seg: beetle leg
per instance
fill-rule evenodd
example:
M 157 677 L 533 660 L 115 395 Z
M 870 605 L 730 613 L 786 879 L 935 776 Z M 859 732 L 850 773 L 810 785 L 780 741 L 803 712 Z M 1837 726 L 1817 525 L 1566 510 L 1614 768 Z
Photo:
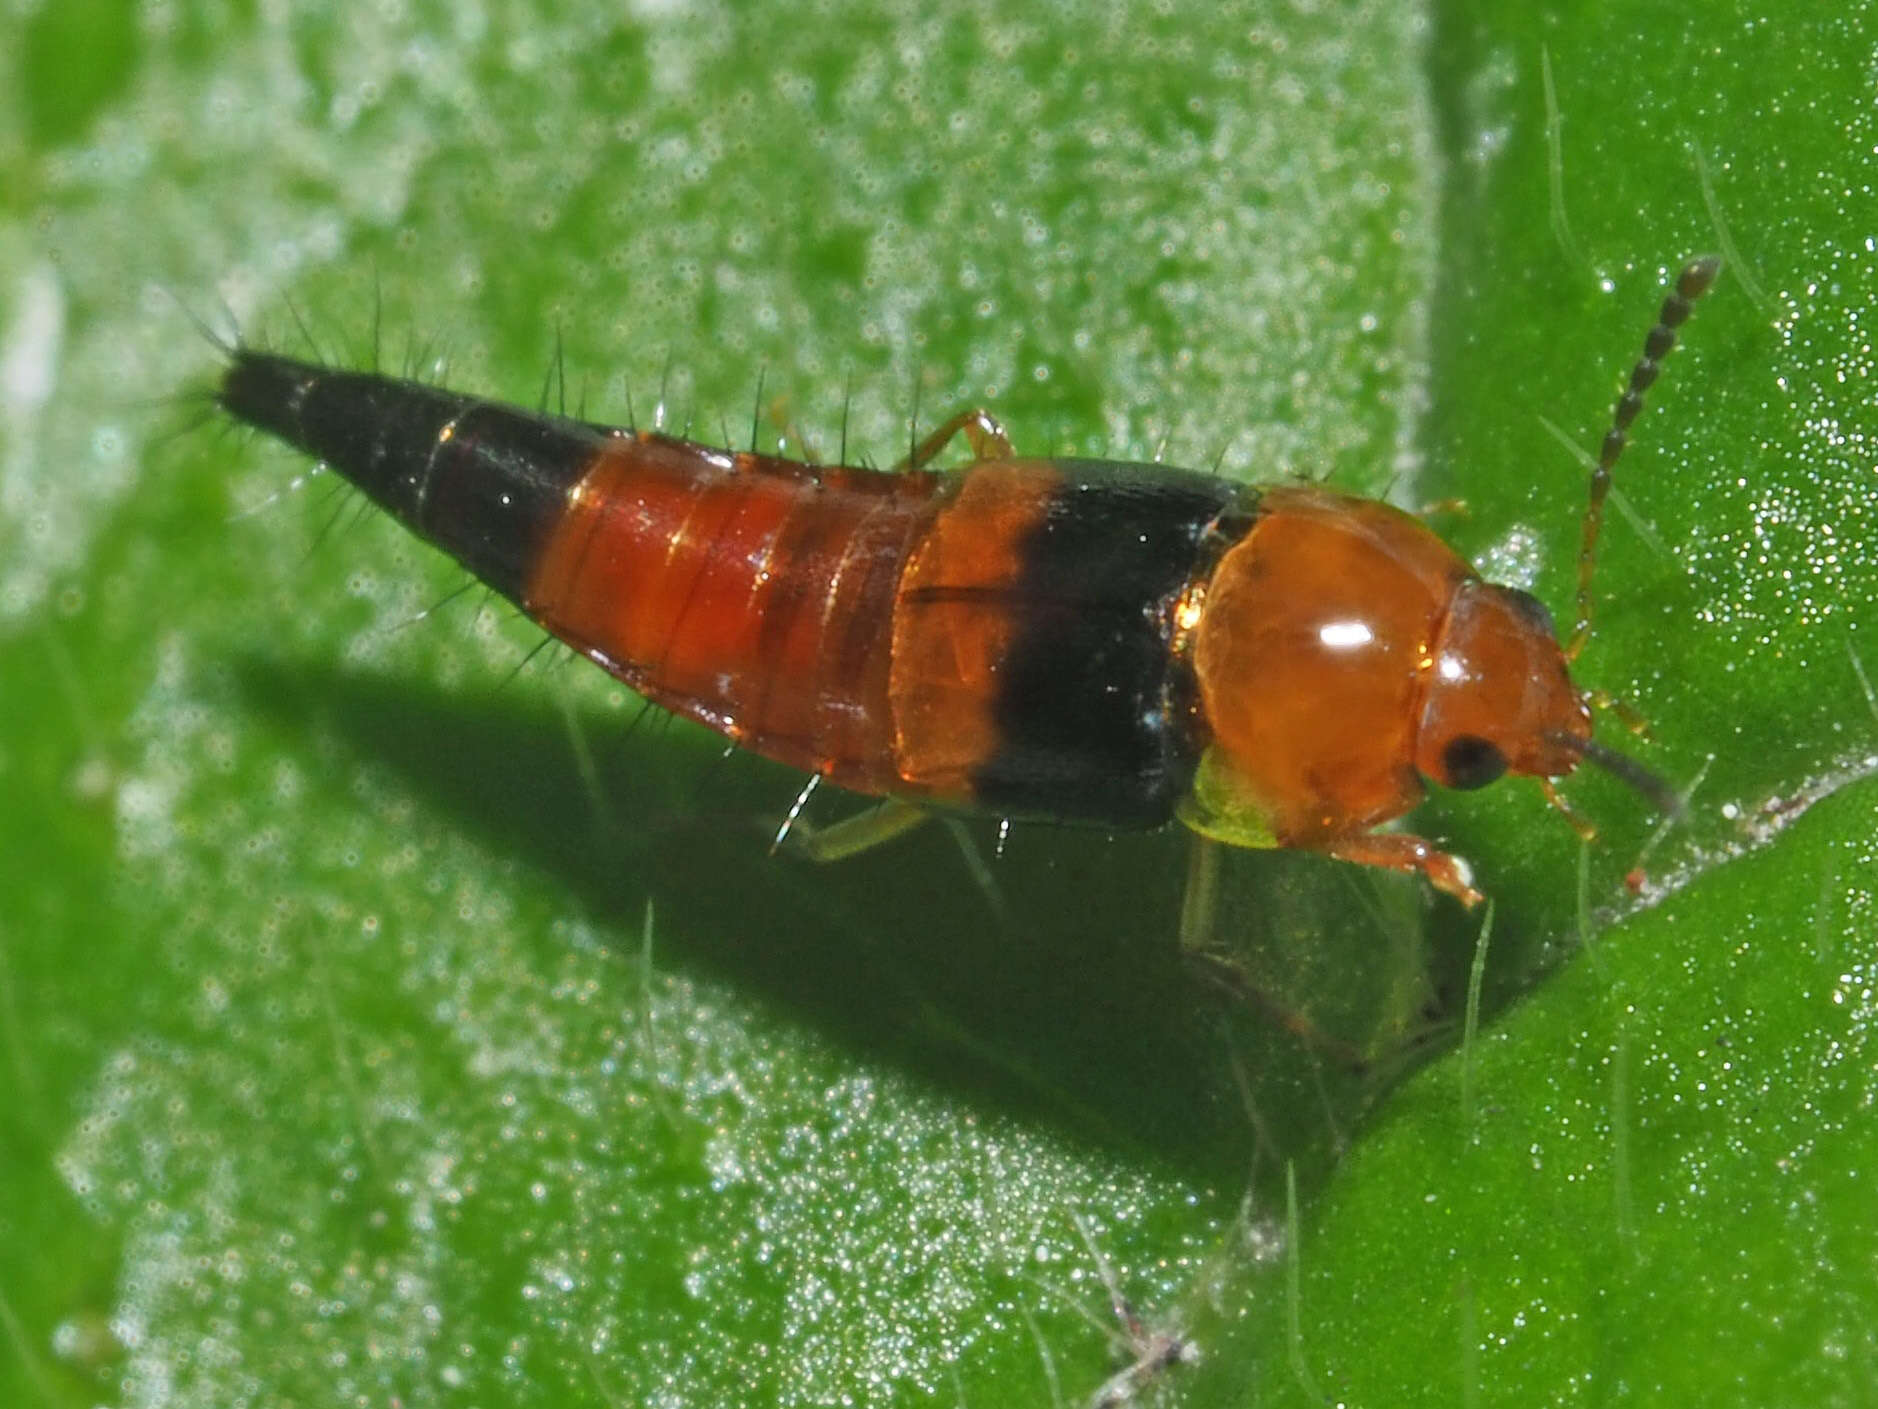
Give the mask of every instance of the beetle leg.
M 1626 701 L 1602 689 L 1593 689 L 1584 692 L 1584 698 L 1592 707 L 1610 712 L 1634 735 L 1645 740 L 1650 738 L 1649 723 L 1640 712 Z
M 973 408 L 955 415 L 914 448 L 906 459 L 895 468 L 901 471 L 921 469 L 937 456 L 955 436 L 964 432 L 977 462 L 1012 458 L 1015 453 L 1011 442 L 1000 423 L 982 408 Z
M 1567 821 L 1582 840 L 1588 843 L 1596 840 L 1599 832 L 1595 825 L 1575 812 L 1567 803 L 1551 778 L 1540 778 L 1538 782 L 1547 802 Z
M 778 847 L 817 863 L 842 861 L 895 839 L 929 821 L 933 814 L 914 804 L 896 799 L 889 799 L 878 806 L 838 822 L 816 826 L 794 819 L 777 839 Z
M 806 795 L 800 797 L 776 837 L 772 850 L 785 850 L 817 864 L 841 862 L 892 841 L 935 818 L 935 814 L 913 803 L 891 798 L 872 808 L 834 823 L 814 827 L 798 817 Z M 1009 928 L 1009 912 L 996 879 L 963 823 L 955 817 L 942 817 L 966 867 L 998 925 Z
M 806 432 L 801 429 L 789 411 L 788 398 L 779 395 L 768 402 L 760 404 L 759 411 L 761 418 L 769 423 L 780 439 L 778 454 L 788 453 L 808 464 L 824 464 L 822 457 Z M 794 445 L 794 452 L 785 452 L 783 447 Z M 752 450 L 756 449 L 753 427 Z
M 963 820 L 953 816 L 942 818 L 959 851 L 962 860 L 998 924 L 1007 931 L 1011 928 L 1010 915 L 997 880 Z
M 1381 833 L 1361 833 L 1332 839 L 1315 848 L 1341 860 L 1422 876 L 1436 888 L 1453 896 L 1471 909 L 1485 898 L 1473 887 L 1471 871 L 1464 858 L 1440 850 L 1422 838 L 1405 833 L 1385 832 Z
M 1182 894 L 1179 930 L 1181 948 L 1188 953 L 1204 953 L 1215 947 L 1215 925 L 1219 904 L 1218 878 L 1223 844 L 1196 832 L 1189 835 L 1188 870 Z
M 1228 845 L 1194 832 L 1190 837 L 1188 872 L 1181 905 L 1180 940 L 1182 955 L 1196 976 L 1231 1000 L 1252 1009 L 1316 1053 L 1353 1074 L 1367 1070 L 1370 1059 L 1357 1046 L 1319 1027 L 1308 1015 L 1261 987 L 1241 963 L 1235 960 L 1215 930 L 1220 904 L 1219 869 Z

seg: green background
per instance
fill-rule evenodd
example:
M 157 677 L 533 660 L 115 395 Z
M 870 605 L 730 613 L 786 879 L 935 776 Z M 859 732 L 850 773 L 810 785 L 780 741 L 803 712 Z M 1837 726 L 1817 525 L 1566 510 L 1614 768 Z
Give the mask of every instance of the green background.
M 1176 1404 L 1868 1403 L 1878 1311 L 1874 1015 L 1874 364 L 1878 30 L 1863 6 L 1493 5 L 616 7 L 43 4 L 0 21 L 0 1062 L 0 1403 L 1080 1404 L 1122 1366 L 1103 1262 L 1156 1336 L 1190 1341 L 1198 1363 L 1129 1387 Z M 657 725 L 598 673 L 532 648 L 538 634 L 305 465 L 206 414 L 218 356 L 190 318 L 304 355 L 409 367 L 454 386 L 532 403 L 559 356 L 569 403 L 738 442 L 798 425 L 816 449 L 890 463 L 912 420 L 990 405 L 1023 450 L 1218 465 L 1249 480 L 1308 474 L 1412 505 L 1463 498 L 1435 521 L 1489 572 L 1567 609 L 1584 474 L 1543 423 L 1592 448 L 1674 267 L 1709 249 L 1731 258 L 1640 422 L 1601 568 L 1599 629 L 1579 672 L 1645 713 L 1654 739 L 1623 745 L 1693 792 L 1688 822 L 1660 836 L 1640 800 L 1605 778 L 1566 788 L 1605 834 L 1587 853 L 1529 785 L 1435 801 L 1413 823 L 1469 856 L 1494 903 L 1477 1037 L 1457 1032 L 1480 923 L 1422 889 L 1301 857 L 1236 857 L 1224 873 L 1219 937 L 1261 994 L 1378 1055 L 1359 1077 L 1291 1041 L 1176 953 L 1181 839 L 1015 829 L 981 891 L 944 830 L 824 872 L 765 854 L 797 780 L 687 727 Z

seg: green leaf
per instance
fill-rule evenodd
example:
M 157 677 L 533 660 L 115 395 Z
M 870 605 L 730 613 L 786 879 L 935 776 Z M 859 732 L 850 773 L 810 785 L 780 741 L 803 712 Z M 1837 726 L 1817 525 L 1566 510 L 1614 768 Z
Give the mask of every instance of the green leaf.
M 1869 999 L 1873 748 L 1870 385 L 1870 27 L 1861 8 L 1767 24 L 1742 7 L 1224 6 L 1199 14 L 1012 7 L 514 8 L 44 7 L 0 53 L 0 1041 L 1 1403 L 1076 1403 L 1117 1372 L 1106 1264 L 1147 1323 L 1131 1354 L 1193 1344 L 1197 1366 L 1140 1365 L 1129 1386 L 1184 1402 L 1663 1399 L 1855 1400 L 1870 1377 Z M 1709 248 L 1731 261 L 1654 390 L 1618 480 L 1658 543 L 1612 517 L 1583 674 L 1651 719 L 1644 761 L 1693 791 L 1689 822 L 1656 841 L 1646 807 L 1610 779 L 1573 780 L 1572 802 L 1602 826 L 1580 901 L 1577 841 L 1529 788 L 1440 801 L 1414 820 L 1470 857 L 1495 903 L 1481 1035 L 1396 1088 L 1348 1076 L 1268 1021 L 1270 1007 L 1393 1057 L 1433 1011 L 1460 1011 L 1478 925 L 1422 891 L 1299 857 L 1238 857 L 1221 878 L 1220 932 L 1259 1002 L 1222 999 L 1175 949 L 1186 856 L 1180 840 L 1015 830 L 980 890 L 945 831 L 821 872 L 766 854 L 798 781 L 686 727 L 633 726 L 637 702 L 584 666 L 521 665 L 538 634 L 458 587 L 451 568 L 272 446 L 195 424 L 217 355 L 188 323 L 526 402 L 547 396 L 736 443 L 799 426 L 817 450 L 890 463 L 918 422 L 986 404 L 1025 451 L 1221 465 L 1244 479 L 1313 474 L 1413 503 L 1465 497 L 1440 526 L 1498 577 L 1528 581 L 1567 618 L 1584 474 L 1539 418 L 1592 448 L 1673 268 Z

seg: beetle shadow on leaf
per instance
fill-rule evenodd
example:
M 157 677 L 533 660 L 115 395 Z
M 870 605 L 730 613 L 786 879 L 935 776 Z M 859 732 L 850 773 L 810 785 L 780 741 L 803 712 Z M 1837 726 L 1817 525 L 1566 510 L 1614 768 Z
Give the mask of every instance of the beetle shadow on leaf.
M 1424 899 L 1413 883 L 1375 882 L 1339 864 L 1283 854 L 1234 856 L 1220 935 L 1229 959 L 1261 993 L 1262 1006 L 1248 1003 L 1180 949 L 1179 921 L 1188 845 L 1180 830 L 1113 836 L 1091 829 L 1018 824 L 999 850 L 996 824 L 971 825 L 996 894 L 976 883 L 952 831 L 934 825 L 861 856 L 826 866 L 771 854 L 771 839 L 800 782 L 799 775 L 743 754 L 719 760 L 722 744 L 688 725 L 624 734 L 620 718 L 574 719 L 541 692 L 468 696 L 321 664 L 254 656 L 237 665 L 243 695 L 291 730 L 329 734 L 344 749 L 395 772 L 416 795 L 485 848 L 539 871 L 601 922 L 622 931 L 618 952 L 635 955 L 648 898 L 657 910 L 655 962 L 724 982 L 874 1059 L 893 1061 L 941 1086 L 1103 1144 L 1147 1152 L 1233 1189 L 1250 1177 L 1264 1192 L 1290 1159 L 1306 1179 L 1330 1167 L 1384 1083 L 1417 1060 Z M 1351 1070 L 1270 1021 L 1274 1004 L 1312 1026 L 1350 1030 L 1389 1059 L 1368 1072 Z M 570 725 L 589 742 L 585 757 L 571 743 Z M 621 999 L 636 982 L 622 966 Z

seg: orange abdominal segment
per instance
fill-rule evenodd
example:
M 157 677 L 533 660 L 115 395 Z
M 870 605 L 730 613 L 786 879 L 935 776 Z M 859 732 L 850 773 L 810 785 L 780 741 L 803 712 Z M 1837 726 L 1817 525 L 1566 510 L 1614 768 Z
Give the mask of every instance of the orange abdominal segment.
M 1000 747 L 999 689 L 1023 619 L 1013 608 L 1024 588 L 1025 546 L 1061 482 L 1061 474 L 1045 463 L 1013 461 L 979 472 L 968 472 L 958 498 L 944 510 L 909 560 L 899 594 L 893 626 L 891 696 L 901 781 L 915 793 L 945 797 L 972 797 L 978 772 Z
M 523 605 L 542 624 L 658 704 L 713 727 L 757 751 L 861 791 L 892 792 L 898 778 L 888 693 L 894 599 L 905 558 L 933 519 L 944 480 L 932 475 L 825 470 L 754 455 L 714 452 L 652 433 L 612 437 L 575 492 L 533 575 Z

